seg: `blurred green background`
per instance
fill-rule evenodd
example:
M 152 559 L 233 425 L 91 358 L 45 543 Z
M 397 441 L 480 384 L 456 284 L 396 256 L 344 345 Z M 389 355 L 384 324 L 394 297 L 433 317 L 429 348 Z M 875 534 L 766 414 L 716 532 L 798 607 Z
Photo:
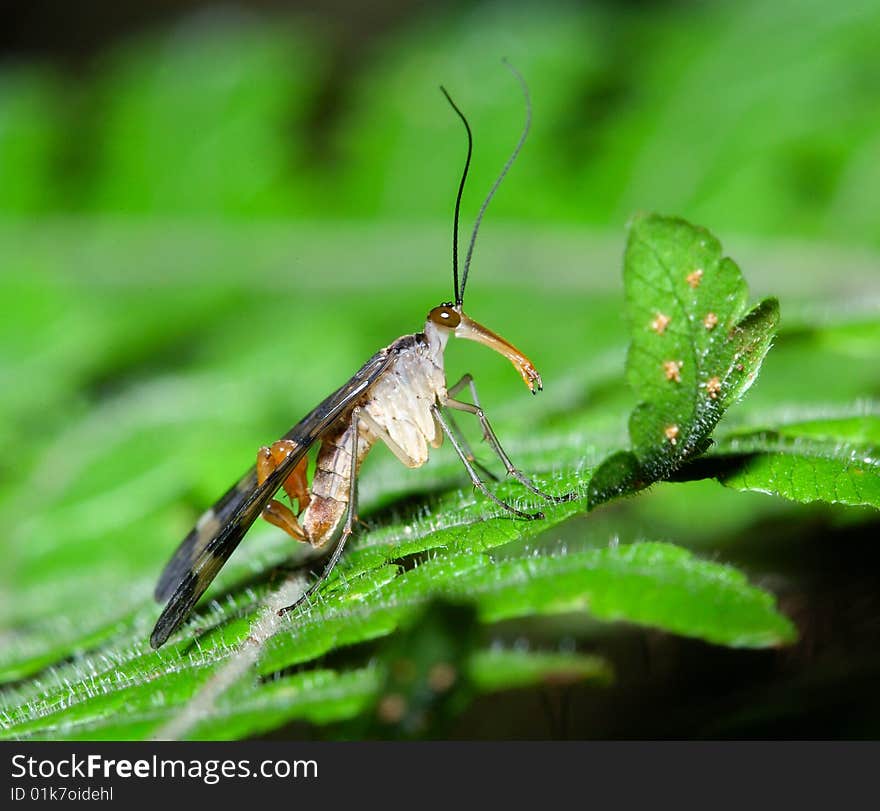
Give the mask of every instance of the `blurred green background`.
M 0 210 L 10 215 L 77 214 L 214 221 L 388 219 L 407 222 L 446 221 L 463 145 L 458 122 L 445 108 L 435 87 L 444 82 L 473 119 L 478 147 L 468 201 L 477 202 L 521 125 L 522 99 L 499 61 L 506 56 L 528 77 L 535 100 L 535 131 L 515 175 L 493 207 L 493 219 L 619 229 L 633 211 L 645 207 L 677 213 L 726 233 L 812 238 L 876 247 L 879 234 L 869 191 L 878 183 L 877 8 L 871 1 L 773 3 L 610 2 L 600 3 L 390 3 L 368 11 L 355 4 L 331 3 L 324 11 L 260 3 L 220 6 L 201 3 L 177 4 L 191 13 L 173 13 L 169 4 L 110 15 L 111 4 L 97 4 L 90 18 L 39 16 L 40 3 L 16 13 L 36 26 L 60 28 L 52 55 L 18 51 L 5 61 L 0 88 Z M 102 21 L 104 40 L 75 45 Z M 15 40 L 15 18 L 5 36 Z
M 427 309 L 452 295 L 449 268 L 452 206 L 465 146 L 462 129 L 436 87 L 442 82 L 467 114 L 475 134 L 474 164 L 463 204 L 465 228 L 520 133 L 524 112 L 520 90 L 500 62 L 506 56 L 528 79 L 534 107 L 532 136 L 486 217 L 470 281 L 468 311 L 522 347 L 541 369 L 547 391 L 533 402 L 505 363 L 472 346 L 450 348 L 450 376 L 473 371 L 501 436 L 524 466 L 549 470 L 588 465 L 626 443 L 620 265 L 626 222 L 639 209 L 679 215 L 711 228 L 741 265 L 754 294 L 776 294 L 782 299 L 783 333 L 740 420 L 758 424 L 771 413 L 826 414 L 853 405 L 870 413 L 880 396 L 880 213 L 880 6 L 871 0 L 743 2 L 449 3 L 386 2 L 373 8 L 339 0 L 333 3 L 162 3 L 60 10 L 38 2 L 7 14 L 0 41 L 0 510 L 7 531 L 0 535 L 0 634 L 10 662 L 30 661 L 22 676 L 83 651 L 123 613 L 143 610 L 161 565 L 197 514 L 252 461 L 256 447 L 282 433 L 381 346 L 420 327 Z M 567 732 L 578 736 L 743 734 L 880 735 L 877 700 L 855 691 L 852 707 L 837 711 L 838 686 L 880 674 L 878 617 L 874 515 L 788 505 L 703 484 L 661 487 L 622 510 L 622 532 L 683 542 L 741 564 L 764 585 L 792 595 L 788 613 L 821 613 L 790 659 L 740 658 L 646 635 L 592 643 L 636 671 L 613 698 L 583 693 Z M 365 468 L 362 502 L 367 516 L 412 495 L 462 485 L 461 472 L 445 452 L 422 471 L 401 471 L 386 453 Z M 532 694 L 478 706 L 453 735 L 559 735 L 558 713 Z M 705 690 L 703 715 L 687 715 L 687 694 L 721 670 L 730 683 Z M 762 710 L 730 696 L 757 679 Z M 528 442 L 535 425 L 548 426 L 556 446 Z M 550 645 L 571 645 L 571 631 L 538 633 Z M 599 544 L 621 529 L 612 524 L 591 531 Z M 712 518 L 711 529 L 695 532 L 694 511 Z M 665 715 L 644 706 L 662 699 L 672 702 Z M 850 571 L 834 549 L 849 542 Z

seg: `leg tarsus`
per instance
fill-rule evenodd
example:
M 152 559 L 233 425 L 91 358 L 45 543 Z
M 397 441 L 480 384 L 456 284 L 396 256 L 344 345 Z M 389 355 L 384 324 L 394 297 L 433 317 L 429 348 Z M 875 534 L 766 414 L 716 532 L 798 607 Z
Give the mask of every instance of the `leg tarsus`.
M 282 608 L 277 611 L 279 617 L 294 610 L 304 602 L 310 602 L 309 598 L 323 583 L 327 578 L 339 559 L 345 546 L 348 536 L 353 533 L 347 526 L 343 531 L 341 536 L 335 547 L 331 556 L 317 580 L 312 584 L 291 604 Z

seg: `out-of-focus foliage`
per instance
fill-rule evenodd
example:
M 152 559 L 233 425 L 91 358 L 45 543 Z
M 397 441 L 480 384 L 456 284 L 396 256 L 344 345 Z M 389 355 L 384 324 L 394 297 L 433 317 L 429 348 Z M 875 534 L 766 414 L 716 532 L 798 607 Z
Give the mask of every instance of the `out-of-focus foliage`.
M 442 81 L 469 115 L 476 131 L 476 153 L 466 210 L 473 210 L 518 135 L 524 116 L 519 88 L 499 61 L 505 56 L 528 78 L 535 103 L 534 129 L 528 148 L 492 210 L 495 217 L 620 227 L 639 208 L 672 212 L 726 234 L 739 232 L 831 237 L 877 245 L 880 232 L 870 191 L 880 183 L 880 73 L 875 56 L 880 10 L 873 0 L 681 3 L 629 10 L 615 5 L 580 8 L 570 3 L 477 4 L 457 14 L 427 14 L 372 42 L 341 83 L 334 66 L 333 33 L 314 22 L 293 19 L 268 22 L 230 14 L 203 15 L 167 31 L 143 36 L 95 61 L 86 77 L 66 78 L 41 67 L 7 72 L 0 81 L 0 210 L 7 212 L 91 211 L 194 216 L 446 219 L 463 149 L 460 126 L 436 88 Z M 333 85 L 335 102 L 327 108 L 322 89 Z
M 621 648 L 634 633 L 651 649 L 662 638 L 771 649 L 735 653 L 779 662 L 822 647 L 799 609 L 816 588 L 803 545 L 843 567 L 878 524 L 877 507 L 876 484 L 858 482 L 877 449 L 880 229 L 873 198 L 880 172 L 880 78 L 874 53 L 880 10 L 870 2 L 652 5 L 648 8 L 480 4 L 460 12 L 422 16 L 373 43 L 342 83 L 334 72 L 333 32 L 312 22 L 204 15 L 117 46 L 74 78 L 44 64 L 0 69 L 0 542 L 0 731 L 7 737 L 243 737 L 297 722 L 323 725 L 328 736 L 445 734 L 464 707 L 486 693 L 573 685 L 608 699 L 636 681 Z M 277 437 L 377 349 L 400 334 L 419 329 L 429 307 L 449 297 L 450 209 L 464 150 L 462 130 L 435 87 L 441 80 L 472 119 L 477 149 L 464 209 L 472 215 L 519 134 L 525 112 L 516 84 L 499 61 L 504 55 L 528 78 L 534 104 L 533 136 L 488 212 L 468 289 L 468 311 L 527 351 L 543 374 L 546 391 L 531 399 L 504 361 L 473 345 L 452 344 L 446 357 L 450 376 L 472 371 L 497 432 L 517 463 L 553 489 L 586 488 L 593 466 L 627 444 L 627 416 L 637 403 L 623 376 L 628 336 L 619 274 L 625 222 L 640 208 L 684 216 L 719 233 L 758 296 L 779 294 L 783 311 L 778 337 L 748 398 L 725 414 L 704 468 L 680 471 L 681 477 L 715 476 L 742 493 L 707 480 L 665 484 L 586 514 L 584 500 L 549 511 L 547 522 L 524 524 L 498 516 L 469 486 L 448 447 L 418 471 L 406 470 L 381 448 L 368 459 L 360 482 L 362 527 L 320 602 L 277 626 L 255 660 L 241 663 L 239 646 L 276 584 L 272 567 L 300 554 L 272 527 L 256 525 L 185 628 L 157 654 L 146 643 L 158 610 L 149 597 L 163 562 L 200 513 L 251 462 L 258 446 Z M 872 645 L 854 645 L 831 663 L 820 659 L 798 684 L 837 686 L 879 671 Z M 463 642 L 427 608 L 437 596 L 471 605 Z M 750 729 L 738 707 L 725 705 L 695 734 Z M 429 637 L 410 682 L 400 678 L 400 647 L 424 630 Z M 776 718 L 791 707 L 766 693 L 748 718 Z M 870 607 L 837 639 L 871 640 Z M 535 508 L 516 483 L 502 482 L 500 494 Z M 771 650 L 795 637 L 794 620 L 803 641 L 788 655 Z M 577 733 L 594 735 L 593 717 Z

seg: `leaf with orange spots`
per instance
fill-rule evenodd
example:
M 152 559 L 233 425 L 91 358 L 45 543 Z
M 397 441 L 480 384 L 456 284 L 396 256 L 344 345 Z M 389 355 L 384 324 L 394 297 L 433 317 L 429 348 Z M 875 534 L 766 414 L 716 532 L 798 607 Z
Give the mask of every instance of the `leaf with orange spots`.
M 636 219 L 631 226 L 624 262 L 626 312 L 632 337 L 627 362 L 627 379 L 641 401 L 630 416 L 629 431 L 633 449 L 615 454 L 597 468 L 590 485 L 589 506 L 593 507 L 619 495 L 635 492 L 669 475 L 708 447 L 711 433 L 727 409 L 752 385 L 773 338 L 778 320 L 778 302 L 768 298 L 749 309 L 747 284 L 735 262 L 723 256 L 720 242 L 706 230 L 676 218 L 648 215 Z
M 769 426 L 740 427 L 719 437 L 712 453 L 685 468 L 681 475 L 686 478 L 713 477 L 732 489 L 762 492 L 802 503 L 821 502 L 880 508 L 880 416 L 875 412 L 858 413 L 858 407 L 853 414 L 806 420 L 795 420 Z

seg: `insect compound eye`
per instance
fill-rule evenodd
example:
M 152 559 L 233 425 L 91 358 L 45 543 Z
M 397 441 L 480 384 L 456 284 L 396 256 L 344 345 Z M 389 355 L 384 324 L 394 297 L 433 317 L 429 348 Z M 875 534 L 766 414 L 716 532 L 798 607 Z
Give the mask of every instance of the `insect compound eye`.
M 453 329 L 459 325 L 460 321 L 460 315 L 450 306 L 446 305 L 442 305 L 432 309 L 429 314 L 429 318 L 434 324 Z

